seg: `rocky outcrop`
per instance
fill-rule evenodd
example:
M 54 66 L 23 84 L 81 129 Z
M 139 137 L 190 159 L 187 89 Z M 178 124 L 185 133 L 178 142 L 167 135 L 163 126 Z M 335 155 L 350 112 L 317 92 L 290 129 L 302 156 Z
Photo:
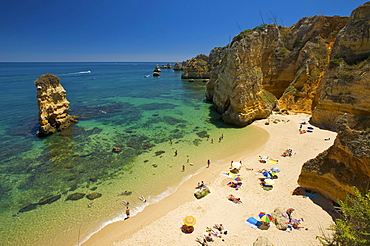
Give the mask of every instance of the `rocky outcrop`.
M 157 73 L 161 72 L 161 70 L 158 64 L 154 67 L 156 68 L 153 70 L 154 73 L 159 72 Z
M 347 194 L 354 194 L 353 185 L 363 192 L 368 191 L 370 184 L 370 132 L 369 128 L 370 122 L 370 66 L 369 62 L 370 46 L 369 24 L 370 20 L 370 2 L 360 6 L 353 11 L 347 24 L 340 32 L 333 47 L 330 63 L 324 75 L 313 105 L 312 123 L 338 130 L 338 134 L 333 146 L 313 159 L 304 164 L 298 182 L 303 187 L 314 189 L 319 191 L 326 196 L 334 200 L 344 200 Z
M 347 24 L 339 33 L 336 40 L 331 54 L 330 63 L 324 75 L 313 105 L 312 123 L 332 128 L 335 128 L 335 121 L 338 116 L 347 113 L 347 118 L 351 127 L 355 127 L 357 123 L 357 117 L 370 116 L 370 72 L 369 56 L 370 54 L 370 31 L 369 27 L 370 19 L 370 2 L 360 6 L 353 11 Z
M 208 56 L 203 54 L 200 54 L 195 57 L 183 62 L 182 66 L 183 70 L 181 78 L 184 79 L 208 79 L 210 76 L 210 67 L 208 66 L 209 62 Z
M 182 70 L 182 67 L 179 62 L 175 62 L 175 64 L 173 70 L 178 71 Z
M 39 112 L 39 129 L 36 134 L 39 136 L 46 136 L 63 129 L 69 126 L 73 123 L 77 122 L 76 116 L 72 116 L 67 113 L 69 109 L 69 102 L 66 98 L 66 92 L 60 83 L 60 79 L 56 76 L 51 74 L 44 74 L 35 81 L 37 91 L 37 95 Z
M 288 28 L 275 25 L 262 25 L 252 30 L 244 31 L 234 38 L 232 42 L 219 53 L 219 66 L 215 66 L 218 72 L 211 72 L 211 76 L 206 93 L 206 98 L 214 103 L 215 107 L 222 115 L 225 122 L 240 126 L 246 126 L 256 119 L 268 117 L 274 109 L 284 109 L 292 111 L 311 113 L 312 102 L 323 73 L 327 65 L 330 52 L 330 46 L 334 41 L 337 34 L 346 23 L 349 17 L 337 17 L 315 16 L 301 19 L 296 25 Z
M 281 208 L 279 207 L 275 209 L 271 215 L 273 217 L 273 221 L 272 221 L 275 225 L 277 229 L 282 230 L 286 230 L 288 227 L 289 218 L 283 216 L 283 212 L 284 214 L 285 212 L 286 211 Z
M 368 127 L 370 124 L 370 117 L 365 117 L 359 120 L 360 125 L 368 126 L 361 130 L 351 129 L 345 116 L 338 118 L 336 127 L 338 132 L 334 145 L 327 150 L 320 154 L 315 158 L 310 160 L 303 165 L 301 173 L 298 180 L 299 185 L 303 187 L 319 191 L 324 195 L 334 200 L 344 200 L 347 194 L 354 194 L 353 186 L 356 186 L 360 191 L 364 192 L 368 190 L 370 186 L 370 130 Z

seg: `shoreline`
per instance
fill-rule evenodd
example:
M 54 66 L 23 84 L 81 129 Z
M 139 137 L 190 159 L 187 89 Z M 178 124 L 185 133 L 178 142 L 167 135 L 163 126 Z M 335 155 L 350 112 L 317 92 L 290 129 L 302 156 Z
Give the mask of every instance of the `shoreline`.
M 108 224 L 80 245 L 128 245 L 147 242 L 147 245 L 169 244 L 174 245 L 198 245 L 194 240 L 205 232 L 205 225 L 211 227 L 216 223 L 223 223 L 231 232 L 230 236 L 224 236 L 225 241 L 232 242 L 235 246 L 242 242 L 248 245 L 256 239 L 257 235 L 269 235 L 269 239 L 276 245 L 282 245 L 289 243 L 289 237 L 291 240 L 315 243 L 315 236 L 322 235 L 318 232 L 328 227 L 332 221 L 330 215 L 312 201 L 301 197 L 292 196 L 290 192 L 297 186 L 297 179 L 304 162 L 314 157 L 332 145 L 335 139 L 336 133 L 316 128 L 313 133 L 298 134 L 298 125 L 304 118 L 309 119 L 309 115 L 305 114 L 289 115 L 288 116 L 276 115 L 270 116 L 270 125 L 265 125 L 266 119 L 255 121 L 252 125 L 262 128 L 270 134 L 266 143 L 249 153 L 240 153 L 230 156 L 219 165 L 203 169 L 182 183 L 174 192 L 158 202 L 146 206 L 144 210 L 126 220 Z M 270 213 L 277 207 L 288 207 L 296 207 L 296 214 L 300 217 L 318 217 L 319 227 L 309 220 L 303 224 L 315 229 L 301 232 L 304 236 L 299 233 L 293 232 L 286 238 L 289 233 L 277 230 L 273 224 L 268 231 L 254 230 L 243 223 L 248 217 L 258 215 L 259 209 Z M 262 168 L 270 168 L 275 165 L 267 164 L 263 165 L 257 161 L 259 155 L 268 155 L 272 158 L 281 160 L 276 166 L 282 170 L 273 191 L 263 191 L 259 186 L 256 171 Z M 225 184 L 231 180 L 221 174 L 227 172 L 232 159 L 244 161 L 240 174 L 245 178 L 243 188 L 236 192 Z M 183 234 L 179 228 L 182 224 L 182 218 L 189 214 L 194 215 L 198 220 L 195 230 L 192 234 Z M 198 200 L 193 195 L 194 188 L 202 179 L 212 192 L 205 198 Z M 243 203 L 236 205 L 226 199 L 228 192 L 242 198 Z M 291 148 L 298 153 L 292 157 L 281 157 L 282 150 Z M 155 237 L 155 231 L 161 231 L 161 238 Z M 271 119 L 279 120 L 274 124 Z M 330 141 L 323 140 L 330 136 Z M 254 169 L 250 172 L 246 167 Z M 282 241 L 282 244 L 273 240 Z M 264 204 L 267 198 L 269 202 Z M 230 210 L 236 212 L 230 214 Z M 213 244 L 217 245 L 217 239 Z M 251 230 L 258 233 L 251 233 Z

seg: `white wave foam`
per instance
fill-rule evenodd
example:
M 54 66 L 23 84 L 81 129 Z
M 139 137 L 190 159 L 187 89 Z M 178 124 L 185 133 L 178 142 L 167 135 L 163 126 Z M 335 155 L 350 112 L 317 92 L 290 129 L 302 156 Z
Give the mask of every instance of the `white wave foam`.
M 179 187 L 186 181 L 203 170 L 205 168 L 202 168 L 193 174 L 185 177 L 183 179 L 177 187 L 171 187 L 167 189 L 167 190 L 160 194 L 155 196 L 149 196 L 145 199 L 148 201 L 144 203 L 140 206 L 135 207 L 130 210 L 130 217 L 134 216 L 144 210 L 146 206 L 159 202 L 170 195 L 176 192 Z M 91 233 L 78 244 L 80 245 L 84 243 L 88 240 L 95 234 L 102 230 L 103 228 L 112 223 L 125 220 L 126 216 L 124 212 L 117 214 L 117 216 L 112 219 L 105 222 L 95 231 Z

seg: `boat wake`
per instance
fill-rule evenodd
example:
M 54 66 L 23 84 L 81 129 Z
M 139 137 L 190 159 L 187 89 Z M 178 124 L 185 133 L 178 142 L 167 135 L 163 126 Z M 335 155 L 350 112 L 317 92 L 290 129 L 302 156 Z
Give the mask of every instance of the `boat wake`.
M 89 74 L 92 72 L 89 70 L 87 71 L 82 71 L 78 72 L 68 73 L 68 75 L 84 74 Z

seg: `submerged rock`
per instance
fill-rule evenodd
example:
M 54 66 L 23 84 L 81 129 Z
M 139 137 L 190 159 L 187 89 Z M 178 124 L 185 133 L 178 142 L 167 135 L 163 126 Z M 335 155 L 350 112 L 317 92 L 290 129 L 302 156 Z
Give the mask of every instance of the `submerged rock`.
M 83 196 L 84 198 L 86 194 L 84 193 L 73 193 L 75 194 L 68 195 L 65 201 L 72 200 L 78 200 L 83 198 Z
M 101 197 L 103 195 L 101 193 L 93 192 L 95 193 L 91 193 L 86 196 L 87 199 L 92 200 L 96 199 Z
M 121 152 L 123 150 L 119 147 L 113 147 L 112 152 L 117 153 Z
M 29 211 L 37 208 L 38 204 L 34 203 L 30 203 L 32 204 L 29 204 L 25 206 L 18 211 L 18 213 L 21 213 Z
M 60 193 L 59 195 L 51 196 L 46 197 L 41 199 L 38 203 L 38 205 L 41 205 L 50 204 L 60 199 L 61 197 Z

